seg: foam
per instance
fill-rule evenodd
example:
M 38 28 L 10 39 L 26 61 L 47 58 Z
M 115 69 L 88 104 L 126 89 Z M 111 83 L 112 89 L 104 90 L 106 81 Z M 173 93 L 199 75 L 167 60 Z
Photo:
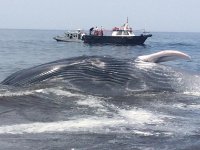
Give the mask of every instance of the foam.
M 34 91 L 19 91 L 15 92 L 7 91 L 3 93 L 0 93 L 0 97 L 10 97 L 17 96 L 30 95 L 34 93 Z
M 165 120 L 164 119 L 168 117 L 168 118 L 171 116 L 160 115 L 156 114 L 156 113 L 137 108 L 133 108 L 129 110 L 122 109 L 116 108 L 117 112 L 112 114 L 113 116 L 112 117 L 108 117 L 104 116 L 103 117 L 91 116 L 82 116 L 71 118 L 67 121 L 47 122 L 39 122 L 19 124 L 9 125 L 0 126 L 0 134 L 30 134 L 43 133 L 76 132 L 80 132 L 103 133 L 107 134 L 108 133 L 130 133 L 145 136 L 150 136 L 159 134 L 159 132 L 153 132 L 154 128 L 157 128 L 157 125 L 163 125 L 163 124 Z M 82 103 L 82 105 L 86 105 L 85 104 L 91 106 L 95 104 L 91 103 L 87 101 Z M 94 107 L 102 107 L 101 102 L 100 105 Z M 112 106 L 109 108 L 116 109 L 114 108 L 116 107 Z M 106 109 L 107 107 L 102 108 Z M 165 133 L 168 134 L 168 132 Z M 174 133 L 169 133 L 172 134 Z
M 92 107 L 96 107 L 103 108 L 104 107 L 102 101 L 101 102 L 102 98 L 101 97 L 97 97 L 88 95 L 87 97 L 83 97 L 85 98 L 78 101 L 77 102 L 78 105 L 82 105 Z
M 160 124 L 164 122 L 164 121 L 161 116 L 160 118 L 159 116 L 154 114 L 155 113 L 150 112 L 140 109 L 133 109 L 129 110 L 120 110 L 119 112 L 120 116 L 124 117 L 129 123 L 134 124 Z
M 103 118 L 98 118 L 92 117 L 94 118 L 86 118 L 74 120 L 66 121 L 50 122 L 42 123 L 44 122 L 39 122 L 23 124 L 8 125 L 4 126 L 0 126 L 0 134 L 36 134 L 45 133 L 74 132 L 88 132 L 105 134 L 110 133 L 129 133 L 136 134 L 144 136 L 151 136 L 155 134 L 147 131 L 133 130 L 127 130 L 122 127 L 126 122 L 123 120 L 115 118 L 116 119 L 101 117 Z
M 109 126 L 109 127 L 113 127 L 119 124 L 121 124 L 125 122 L 122 120 L 106 118 L 96 118 L 92 117 L 94 118 L 87 118 L 72 120 L 68 121 L 50 122 L 44 123 L 40 122 L 24 124 L 20 124 L 3 126 L 0 127 L 0 134 L 15 134 L 34 133 L 45 133 L 66 132 L 86 131 L 91 132 L 100 132 L 100 133 L 104 131 L 105 133 L 104 127 Z
M 189 95 L 196 96 L 200 96 L 200 92 L 196 91 L 185 91 L 184 94 Z
M 99 68 L 104 69 L 106 65 L 105 62 L 100 61 L 99 59 L 94 59 L 96 60 L 91 61 L 91 64 L 96 67 Z
M 79 99 L 76 103 L 79 105 L 87 106 L 92 107 L 99 107 L 101 108 L 105 106 L 102 105 L 102 101 L 100 101 L 104 98 L 90 95 L 85 95 L 69 92 L 71 91 L 66 91 L 61 89 L 49 88 L 47 89 L 40 89 L 35 91 L 38 93 L 42 93 L 47 94 L 52 93 L 59 96 L 74 97 L 78 97 Z
M 44 89 L 31 90 L 21 91 L 14 91 L 16 92 L 10 91 L 4 91 L 0 93 L 0 97 L 10 97 L 17 96 L 30 95 L 36 93 L 42 93 L 47 94 L 52 93 L 56 95 L 60 96 L 60 95 L 68 97 L 78 97 L 85 96 L 80 94 L 74 93 L 69 92 L 71 91 L 67 91 L 57 88 L 58 89 L 54 88 L 46 88 Z
M 199 110 L 200 108 L 200 104 L 189 104 L 191 105 L 187 104 L 179 103 L 178 104 L 174 104 L 173 107 L 180 109 L 189 109 L 194 110 L 195 109 Z
M 63 95 L 61 96 L 72 97 L 80 97 L 84 95 L 68 92 L 70 91 L 66 91 L 58 88 L 59 89 L 52 88 L 49 88 L 45 89 L 39 89 L 34 92 L 47 94 L 52 93 L 56 95 L 60 96 Z

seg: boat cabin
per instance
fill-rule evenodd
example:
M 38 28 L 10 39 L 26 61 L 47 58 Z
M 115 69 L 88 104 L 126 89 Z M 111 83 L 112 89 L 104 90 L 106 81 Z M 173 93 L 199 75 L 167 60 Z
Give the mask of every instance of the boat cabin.
M 118 28 L 119 27 L 114 27 L 112 31 L 112 36 L 136 36 L 133 34 L 132 27 L 131 29 L 128 25 L 128 23 L 125 23 L 122 27 Z
M 82 37 L 81 32 L 79 31 L 75 31 L 77 32 L 66 32 L 65 35 L 67 38 L 72 39 L 81 39 Z

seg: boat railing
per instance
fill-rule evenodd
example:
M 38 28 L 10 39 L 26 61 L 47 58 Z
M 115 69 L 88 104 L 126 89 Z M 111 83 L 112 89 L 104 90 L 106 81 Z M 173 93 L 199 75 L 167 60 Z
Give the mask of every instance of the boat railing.
M 150 32 L 148 32 L 144 29 L 140 29 L 134 30 L 132 28 L 131 32 L 135 35 L 139 35 L 144 34 L 142 35 L 150 34 Z M 112 35 L 113 30 L 105 29 L 103 30 L 104 34 L 105 35 Z M 119 29 L 118 31 L 120 31 Z
M 140 29 L 134 30 L 133 29 L 131 30 L 134 34 L 135 35 L 139 35 L 144 34 L 142 35 L 150 34 L 150 32 L 148 32 L 144 29 Z M 103 36 L 108 36 L 112 35 L 113 29 L 112 30 L 108 29 L 105 29 L 104 27 L 103 32 Z M 82 33 L 88 34 L 86 35 L 89 35 L 89 31 L 88 30 L 84 30 L 83 28 Z

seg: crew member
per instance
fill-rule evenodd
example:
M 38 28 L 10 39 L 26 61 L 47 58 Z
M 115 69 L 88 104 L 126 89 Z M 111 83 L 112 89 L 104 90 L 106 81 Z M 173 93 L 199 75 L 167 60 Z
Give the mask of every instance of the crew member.
M 93 26 L 91 29 L 90 27 L 89 34 L 91 35 L 94 28 Z
M 94 31 L 94 35 L 98 36 L 99 32 L 98 28 L 96 27 Z
M 102 36 L 103 36 L 103 30 L 101 25 L 101 29 L 99 35 Z

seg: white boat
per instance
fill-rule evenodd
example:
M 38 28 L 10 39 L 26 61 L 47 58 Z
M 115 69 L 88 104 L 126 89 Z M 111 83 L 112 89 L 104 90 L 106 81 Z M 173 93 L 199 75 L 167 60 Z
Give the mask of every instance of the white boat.
M 57 36 L 52 38 L 54 39 L 58 42 L 82 42 L 82 38 L 84 34 L 85 36 L 84 32 L 83 34 L 79 28 L 78 30 L 74 31 L 69 31 L 65 32 L 63 36 Z

